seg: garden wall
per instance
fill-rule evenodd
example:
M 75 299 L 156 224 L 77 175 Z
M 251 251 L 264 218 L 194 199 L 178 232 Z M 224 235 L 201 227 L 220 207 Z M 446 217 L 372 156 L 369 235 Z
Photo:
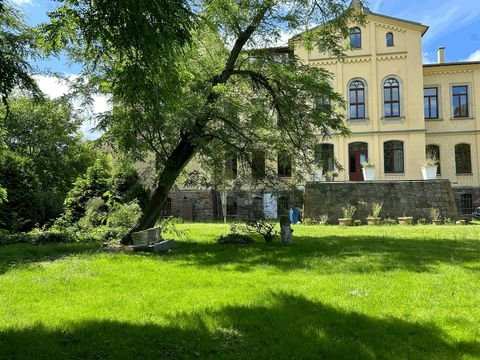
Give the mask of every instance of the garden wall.
M 383 203 L 381 218 L 396 218 L 402 216 L 413 216 L 415 220 L 422 218 L 430 219 L 429 212 L 432 207 L 440 209 L 442 216 L 454 219 L 458 219 L 458 213 L 452 188 L 448 180 L 432 180 L 428 181 L 384 181 L 362 182 L 310 182 L 306 184 L 305 193 L 304 218 L 312 218 L 324 214 L 328 215 L 330 223 L 337 223 L 337 219 L 341 217 L 341 208 L 348 204 L 353 204 L 358 208 L 354 218 L 364 221 L 370 211 L 372 202 Z

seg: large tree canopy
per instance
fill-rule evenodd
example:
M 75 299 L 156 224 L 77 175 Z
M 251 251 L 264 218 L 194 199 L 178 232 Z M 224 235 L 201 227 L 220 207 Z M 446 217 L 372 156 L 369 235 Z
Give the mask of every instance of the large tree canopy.
M 36 97 L 41 97 L 41 92 L 32 77 L 32 68 L 28 61 L 31 58 L 37 56 L 33 35 L 24 24 L 22 18 L 17 10 L 4 4 L 3 0 L 0 0 L 0 96 L 2 103 L 8 107 L 7 100 L 11 92 L 17 88 L 28 91 Z
M 304 31 L 296 40 L 308 48 L 320 45 L 335 56 L 341 56 L 351 20 L 361 21 L 361 15 L 342 0 L 289 1 L 279 0 L 206 0 L 190 3 L 173 0 L 121 0 L 110 6 L 108 1 L 65 0 L 62 7 L 51 14 L 52 23 L 44 28 L 45 44 L 53 44 L 52 50 L 67 48 L 75 59 L 83 62 L 91 90 L 111 93 L 114 111 L 102 117 L 100 125 L 121 148 L 141 156 L 147 152 L 155 152 L 159 166 L 158 182 L 151 199 L 134 231 L 154 226 L 169 191 L 183 169 L 193 156 L 213 158 L 224 156 L 225 152 L 242 157 L 248 164 L 251 152 L 263 148 L 271 159 L 277 152 L 302 153 L 296 160 L 308 159 L 310 152 L 319 136 L 329 136 L 332 132 L 347 134 L 342 115 L 343 100 L 331 89 L 328 73 L 320 69 L 305 66 L 292 56 L 279 57 L 272 47 L 283 35 Z

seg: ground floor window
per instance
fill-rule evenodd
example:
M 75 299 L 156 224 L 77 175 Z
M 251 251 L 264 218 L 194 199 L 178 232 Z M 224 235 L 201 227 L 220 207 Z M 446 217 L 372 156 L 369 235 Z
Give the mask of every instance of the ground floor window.
M 466 215 L 474 213 L 473 212 L 473 201 L 472 194 L 462 194 L 460 200 L 460 211 L 462 215 Z
M 471 159 L 471 152 L 469 144 L 459 144 L 455 146 L 455 156 L 456 174 L 472 174 Z
M 334 144 L 317 144 L 315 147 L 315 160 L 318 166 L 321 167 L 324 172 L 329 171 L 334 171 Z
M 401 141 L 389 141 L 384 143 L 384 173 L 404 173 L 404 143 Z

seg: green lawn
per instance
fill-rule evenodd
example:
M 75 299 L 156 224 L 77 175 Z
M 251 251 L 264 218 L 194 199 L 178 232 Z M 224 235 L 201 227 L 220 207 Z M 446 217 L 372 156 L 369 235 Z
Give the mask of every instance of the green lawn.
M 289 247 L 276 243 L 268 245 L 260 241 L 248 246 L 217 245 L 216 238 L 227 231 L 223 225 L 189 224 L 189 239 L 180 241 L 175 252 L 163 255 L 102 252 L 98 247 L 78 244 L 14 245 L 0 247 L 0 359 L 161 359 L 165 358 L 262 359 L 480 359 L 480 226 L 396 226 L 347 228 L 314 226 L 295 226 L 296 243 Z

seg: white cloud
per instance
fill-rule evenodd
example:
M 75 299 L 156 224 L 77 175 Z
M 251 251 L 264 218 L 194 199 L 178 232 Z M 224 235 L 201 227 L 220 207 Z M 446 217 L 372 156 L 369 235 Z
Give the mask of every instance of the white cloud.
M 111 110 L 111 105 L 108 96 L 100 94 L 97 94 L 92 97 L 93 102 L 90 108 L 84 109 L 81 108 L 81 103 L 79 100 L 74 102 L 73 104 L 76 110 L 82 110 L 82 113 L 85 120 L 81 127 L 81 131 L 87 139 L 96 139 L 102 134 L 97 131 L 91 131 L 95 126 L 95 115 Z M 68 80 L 62 79 L 53 76 L 37 75 L 34 77 L 39 87 L 48 97 L 54 99 L 70 93 L 70 86 L 69 81 L 74 81 L 77 75 L 72 75 L 68 76 Z
M 461 61 L 480 61 L 480 49 L 475 51 L 471 54 L 470 54 L 468 58 Z
M 436 63 L 435 56 L 434 54 L 427 52 L 423 52 L 422 55 L 422 60 L 423 64 L 431 64 Z
M 26 5 L 30 5 L 32 4 L 32 0 L 8 0 L 9 3 L 15 6 L 21 7 Z

